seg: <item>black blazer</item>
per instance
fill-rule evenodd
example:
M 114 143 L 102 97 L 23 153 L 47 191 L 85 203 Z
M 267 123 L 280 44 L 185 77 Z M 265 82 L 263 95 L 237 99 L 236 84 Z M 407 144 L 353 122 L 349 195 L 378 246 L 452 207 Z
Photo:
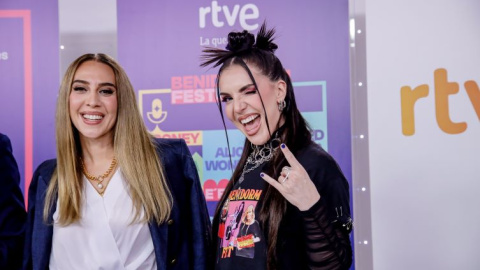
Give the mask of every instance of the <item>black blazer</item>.
M 20 180 L 20 176 L 16 161 L 13 156 L 11 143 L 7 136 L 0 133 L 0 269 L 21 269 L 22 253 L 26 215 L 23 195 L 19 186 Z
M 169 187 L 173 197 L 173 207 L 170 218 L 165 224 L 159 224 L 149 221 L 149 226 L 155 250 L 157 269 L 206 269 L 207 252 L 210 239 L 210 220 L 204 196 L 193 159 L 184 141 L 179 139 L 157 139 L 157 150 L 164 166 Z M 34 174 L 29 190 L 28 217 L 26 234 L 24 264 L 24 269 L 48 269 L 52 242 L 53 226 L 46 224 L 43 220 L 43 210 L 46 191 L 52 174 L 56 166 L 56 160 L 48 160 L 41 164 Z M 48 217 L 49 223 L 52 223 L 52 216 L 56 208 L 55 204 Z

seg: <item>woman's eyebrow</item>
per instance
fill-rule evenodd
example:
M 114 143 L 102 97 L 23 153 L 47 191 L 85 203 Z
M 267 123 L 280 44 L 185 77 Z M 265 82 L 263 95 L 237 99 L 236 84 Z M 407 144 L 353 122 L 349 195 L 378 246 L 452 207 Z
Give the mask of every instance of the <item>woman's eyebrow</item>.
M 248 84 L 239 89 L 239 92 L 243 92 L 247 89 L 252 86 L 254 86 L 254 84 L 252 83 L 250 84 Z
M 83 80 L 74 80 L 73 83 L 78 83 L 87 84 L 91 84 L 87 81 Z
M 116 88 L 115 84 L 108 82 L 105 82 L 103 83 L 98 84 L 101 86 L 110 86 Z
M 116 88 L 115 84 L 108 82 L 103 82 L 105 83 L 101 83 L 98 85 L 102 87 L 105 86 L 110 86 Z M 83 80 L 74 80 L 73 83 L 80 83 L 89 85 L 91 84 L 87 81 Z
M 242 87 L 238 90 L 240 93 L 244 92 L 245 90 L 252 86 L 254 86 L 254 84 L 252 83 L 250 84 L 248 84 Z M 224 92 L 220 92 L 220 95 L 229 95 L 229 94 Z

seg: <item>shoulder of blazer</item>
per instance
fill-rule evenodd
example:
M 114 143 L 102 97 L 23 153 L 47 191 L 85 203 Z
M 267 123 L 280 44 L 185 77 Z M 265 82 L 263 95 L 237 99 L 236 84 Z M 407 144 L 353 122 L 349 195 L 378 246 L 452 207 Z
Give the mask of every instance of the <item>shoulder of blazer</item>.
M 3 148 L 9 148 L 11 152 L 11 143 L 9 138 L 7 138 L 9 137 L 1 133 L 0 134 L 0 147 Z
M 42 179 L 48 186 L 48 184 L 57 165 L 57 163 L 56 159 L 51 159 L 45 161 L 38 166 L 34 174 L 33 179 L 34 181 L 38 179 L 38 178 Z
M 177 158 L 183 158 L 186 156 L 191 156 L 190 152 L 187 145 L 183 139 L 172 139 L 156 138 L 156 148 L 157 152 L 164 163 L 168 163 L 168 162 L 176 159 Z

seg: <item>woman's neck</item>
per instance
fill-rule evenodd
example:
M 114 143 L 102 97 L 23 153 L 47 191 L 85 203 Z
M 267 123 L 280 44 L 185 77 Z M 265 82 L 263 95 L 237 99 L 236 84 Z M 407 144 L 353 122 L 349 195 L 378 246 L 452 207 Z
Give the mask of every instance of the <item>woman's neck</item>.
M 271 145 L 271 142 L 275 140 L 276 142 L 280 138 L 285 129 L 285 125 L 281 125 L 281 126 L 274 130 L 276 131 L 272 132 L 271 136 L 264 144 L 260 145 L 256 145 L 256 146 L 261 147 L 267 145 L 274 146 L 272 147 L 276 147 L 278 146 L 277 144 L 273 145 Z
M 250 220 L 245 220 L 245 224 L 248 225 L 252 225 L 254 223 L 254 219 Z
M 82 156 L 84 162 L 92 164 L 98 163 L 102 163 L 106 161 L 110 162 L 114 156 L 114 149 L 112 141 L 90 140 L 81 140 Z

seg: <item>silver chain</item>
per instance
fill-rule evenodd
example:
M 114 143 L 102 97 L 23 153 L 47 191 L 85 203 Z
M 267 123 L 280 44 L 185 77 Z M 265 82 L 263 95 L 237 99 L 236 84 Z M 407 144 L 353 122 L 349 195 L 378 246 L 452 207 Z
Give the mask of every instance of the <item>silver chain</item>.
M 246 161 L 241 175 L 239 179 L 239 185 L 243 182 L 245 174 L 249 173 L 257 168 L 262 164 L 271 160 L 278 147 L 280 140 L 279 138 L 274 138 L 267 144 L 260 146 L 250 144 L 253 149 L 252 153 L 249 156 Z M 248 169 L 247 168 L 249 164 L 254 165 Z M 277 146 L 273 146 L 275 142 Z

